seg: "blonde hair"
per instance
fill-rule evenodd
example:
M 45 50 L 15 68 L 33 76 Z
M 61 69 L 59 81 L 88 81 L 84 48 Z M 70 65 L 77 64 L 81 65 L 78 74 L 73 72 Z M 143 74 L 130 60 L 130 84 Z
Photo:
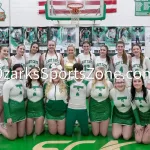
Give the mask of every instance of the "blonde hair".
M 63 79 L 62 81 L 61 77 L 58 84 L 59 85 L 59 89 L 60 93 L 65 94 L 63 95 L 67 95 L 67 88 L 65 83 Z M 51 89 L 53 84 L 52 80 L 49 80 L 47 83 L 45 91 L 44 95 L 45 93 L 45 96 L 46 98 L 48 93 Z
M 92 83 L 92 89 L 97 82 L 96 75 L 97 71 L 101 71 L 103 74 L 102 82 L 106 88 L 107 86 L 108 88 L 107 81 L 105 78 L 105 69 L 102 67 L 97 67 L 94 72 L 94 79 Z
M 76 49 L 74 45 L 70 44 L 69 46 L 68 44 L 67 50 L 68 52 L 68 48 L 71 47 L 74 49 L 74 55 L 73 59 L 77 62 L 76 57 Z M 68 53 L 67 56 L 68 58 Z

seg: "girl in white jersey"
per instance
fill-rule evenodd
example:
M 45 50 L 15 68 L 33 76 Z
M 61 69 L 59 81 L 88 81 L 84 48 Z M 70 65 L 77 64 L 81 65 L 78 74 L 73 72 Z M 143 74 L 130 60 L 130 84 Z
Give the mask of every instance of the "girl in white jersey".
M 133 79 L 132 80 L 131 92 L 132 98 L 132 106 L 136 121 L 135 128 L 135 139 L 137 143 L 139 143 L 150 144 L 150 91 L 146 89 L 145 84 L 144 86 L 144 81 L 142 76 L 140 77 L 139 75 L 135 75 Z
M 6 59 L 5 59 L 8 55 L 8 48 L 6 47 L 1 47 L 0 45 L 0 70 L 1 74 L 0 81 L 0 125 L 3 121 L 3 93 L 2 91 L 4 83 L 6 82 L 8 77 L 9 71 L 8 63 Z
M 84 41 L 83 44 L 83 50 L 84 52 L 78 55 L 78 63 L 81 63 L 82 64 L 84 69 L 83 70 L 85 73 L 84 74 L 87 80 L 91 80 L 92 76 L 91 72 L 92 74 L 92 67 L 94 70 L 94 63 L 95 55 L 90 52 L 90 43 L 88 41 Z
M 87 135 L 89 134 L 88 123 L 88 115 L 86 107 L 86 98 L 89 94 L 88 90 L 87 92 L 87 87 L 88 81 L 87 81 L 82 77 L 83 65 L 78 63 L 77 63 L 73 65 L 73 69 L 75 72 L 75 76 L 72 80 L 68 80 L 67 83 L 69 99 L 68 107 L 67 111 L 66 120 L 66 135 L 71 136 L 72 136 L 74 128 L 74 127 L 76 120 L 79 122 L 81 129 L 81 134 L 83 135 Z
M 68 76 L 68 78 L 69 80 L 72 75 L 73 77 L 73 73 L 70 72 L 73 71 L 73 66 L 76 62 L 77 64 L 76 51 L 76 50 L 74 46 L 73 45 L 69 45 L 67 48 L 67 57 L 64 57 L 64 68 Z
M 111 64 L 110 66 L 111 61 L 110 58 L 108 54 L 108 49 L 107 45 L 103 45 L 100 49 L 99 53 L 100 55 L 95 57 L 94 64 L 95 64 L 95 68 L 98 67 L 103 67 L 105 70 L 105 77 L 108 78 L 107 70 L 108 72 L 110 69 Z
M 150 89 L 150 77 L 149 79 L 150 74 L 148 77 L 146 71 L 149 71 L 150 73 L 150 61 L 148 57 L 144 56 L 143 55 L 141 51 L 141 46 L 137 44 L 135 44 L 134 46 L 133 44 L 132 51 L 134 55 L 134 57 L 132 57 L 131 66 L 132 66 L 132 70 L 133 74 L 136 74 L 137 72 L 141 72 L 140 73 L 144 78 L 145 83 L 146 87 Z
M 30 50 L 30 52 L 26 54 L 25 55 L 26 61 L 26 65 L 28 72 L 31 68 L 36 67 L 40 67 L 40 57 L 41 55 L 39 51 L 39 44 L 37 42 L 33 42 L 31 45 Z
M 112 116 L 112 134 L 115 139 L 117 139 L 121 137 L 122 135 L 125 140 L 129 140 L 132 136 L 133 127 L 135 122 L 133 113 L 131 105 L 131 98 L 130 89 L 126 88 L 125 78 L 124 80 L 122 76 L 117 76 L 115 79 L 114 84 L 115 88 L 113 88 L 110 92 L 110 97 L 112 100 L 113 107 Z
M 41 72 L 44 72 L 43 78 L 45 79 L 43 80 L 46 80 L 48 76 L 47 75 L 49 74 L 52 64 L 61 65 L 63 67 L 64 67 L 63 64 L 64 66 L 64 61 L 62 55 L 60 53 L 56 53 L 56 45 L 55 41 L 48 41 L 48 48 L 46 53 L 42 54 L 41 61 L 41 67 L 44 67 L 44 70 Z
M 112 63 L 114 67 L 115 72 L 120 72 L 121 75 L 125 78 L 127 85 L 127 86 L 131 86 L 131 81 L 130 74 L 128 72 L 130 68 L 131 58 L 131 57 L 128 53 L 127 55 L 125 51 L 124 48 L 125 50 L 125 45 L 123 41 L 119 41 L 117 44 L 117 47 L 116 48 L 118 53 L 114 56 L 112 58 Z
M 27 91 L 27 99 L 28 97 L 27 106 L 27 121 L 26 125 L 27 131 L 27 135 L 29 135 L 33 132 L 34 124 L 34 120 L 35 122 L 35 131 L 36 135 L 42 134 L 41 133 L 44 129 L 44 107 L 43 90 L 43 85 L 42 83 L 40 70 L 36 67 L 32 67 L 30 71 L 30 76 L 28 76 L 27 85 L 26 83 Z
M 0 132 L 7 138 L 11 140 L 13 140 L 17 138 L 17 136 L 19 137 L 23 137 L 25 132 L 25 124 L 26 114 L 25 107 L 24 94 L 25 88 L 23 84 L 22 80 L 20 80 L 21 75 L 23 71 L 23 66 L 20 64 L 15 64 L 13 67 L 13 74 L 14 74 L 13 78 L 5 82 L 3 89 L 4 113 L 4 117 L 6 125 L 6 129 L 1 126 L 0 127 Z
M 49 81 L 45 83 L 44 88 L 44 92 L 46 101 L 45 104 L 46 118 L 48 121 L 48 128 L 50 133 L 53 134 L 57 134 L 63 135 L 65 132 L 65 122 L 67 106 L 67 90 L 66 85 L 62 79 L 59 77 L 62 75 L 59 75 L 62 69 L 62 66 L 60 65 L 56 66 L 55 64 L 52 64 L 50 80 Z
M 90 119 L 92 126 L 92 131 L 95 136 L 99 135 L 100 134 L 103 136 L 107 136 L 109 121 L 111 117 L 111 104 L 109 98 L 109 94 L 110 88 L 111 90 L 113 86 L 111 82 L 105 79 L 105 68 L 101 67 L 97 67 L 94 73 L 94 80 L 90 81 L 88 85 L 88 91 L 90 91 L 90 95 L 89 112 Z
M 12 56 L 11 57 L 11 63 L 10 61 L 11 65 L 11 69 L 15 64 L 21 64 L 23 67 L 25 71 L 25 66 L 26 66 L 24 54 L 25 50 L 25 46 L 21 44 L 20 46 L 19 44 L 16 50 L 16 55 Z

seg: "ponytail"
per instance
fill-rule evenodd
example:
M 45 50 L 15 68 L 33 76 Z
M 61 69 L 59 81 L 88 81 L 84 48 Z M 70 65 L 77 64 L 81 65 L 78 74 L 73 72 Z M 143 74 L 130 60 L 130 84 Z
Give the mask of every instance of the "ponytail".
M 123 52 L 123 56 L 122 54 L 123 64 L 127 64 L 127 55 L 124 49 Z
M 90 60 L 92 60 L 91 53 L 89 50 Z
M 45 61 L 49 50 L 47 49 L 45 56 Z
M 140 54 L 140 64 L 143 69 L 143 67 L 144 56 L 141 52 Z

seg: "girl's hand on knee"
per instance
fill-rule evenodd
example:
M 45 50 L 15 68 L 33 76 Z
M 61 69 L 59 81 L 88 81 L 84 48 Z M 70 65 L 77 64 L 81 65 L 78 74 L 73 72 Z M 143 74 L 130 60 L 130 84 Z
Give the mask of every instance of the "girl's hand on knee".
M 146 129 L 145 127 L 145 132 L 150 134 L 150 125 L 147 125 Z
M 10 117 L 8 120 L 7 118 L 7 122 L 11 127 L 12 123 L 12 119 Z
M 139 125 L 135 125 L 135 132 L 136 134 L 143 130 L 145 128 L 143 126 Z

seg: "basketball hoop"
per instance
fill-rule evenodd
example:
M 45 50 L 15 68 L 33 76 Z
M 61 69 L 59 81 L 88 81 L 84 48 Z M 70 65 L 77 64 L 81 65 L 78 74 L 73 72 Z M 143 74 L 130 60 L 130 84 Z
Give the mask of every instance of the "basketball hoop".
M 71 9 L 70 13 L 72 14 L 71 17 L 71 24 L 77 24 L 75 25 L 79 24 L 79 18 L 80 14 L 79 16 L 80 12 L 80 9 L 83 8 L 83 4 L 81 3 L 70 3 L 66 6 L 70 9 Z

